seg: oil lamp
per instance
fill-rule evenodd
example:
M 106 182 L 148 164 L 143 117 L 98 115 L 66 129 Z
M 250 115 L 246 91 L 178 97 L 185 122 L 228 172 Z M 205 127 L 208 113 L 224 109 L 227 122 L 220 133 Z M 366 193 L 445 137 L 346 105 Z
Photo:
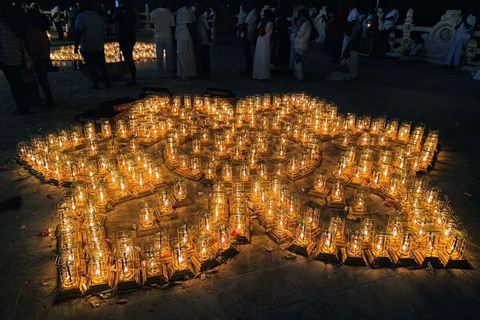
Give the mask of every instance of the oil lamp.
M 169 194 L 168 189 L 164 188 L 163 188 L 158 191 L 159 204 L 159 209 L 161 214 L 164 215 L 168 215 L 174 212 L 173 207 L 172 201 Z
M 183 248 L 188 249 L 192 248 L 192 227 L 191 223 L 187 220 L 182 220 L 184 221 L 180 221 L 177 225 L 177 236 Z
M 153 210 L 151 204 L 147 201 L 141 201 L 140 204 L 140 208 L 139 221 L 140 225 L 144 228 L 151 228 L 155 223 L 155 218 Z
M 247 219 L 245 215 L 245 207 L 243 203 L 234 203 L 230 216 L 231 216 L 231 223 L 230 221 L 231 229 L 231 234 L 237 238 L 242 237 L 246 237 L 247 235 L 247 231 L 249 232 L 247 225 Z
M 337 248 L 335 238 L 335 231 L 327 227 L 322 230 L 320 234 L 320 238 L 316 255 L 315 259 L 323 261 L 327 261 L 338 262 L 338 257 Z
M 345 204 L 344 191 L 344 184 L 342 180 L 337 179 L 333 182 L 331 194 L 330 199 L 330 203 L 333 204 L 340 204 L 344 205 Z
M 187 195 L 186 182 L 184 178 L 178 176 L 174 178 L 174 195 L 177 200 L 183 200 L 187 198 Z
M 411 121 L 403 121 L 400 126 L 398 132 L 397 139 L 402 142 L 404 143 L 408 142 L 410 137 Z
M 388 121 L 386 125 L 386 135 L 388 139 L 392 140 L 396 140 L 397 138 L 398 127 L 399 123 L 398 119 L 392 119 Z
M 95 126 L 94 122 L 88 121 L 84 126 L 84 130 L 85 138 L 90 139 L 96 137 Z
M 102 139 L 106 139 L 111 137 L 112 136 L 112 132 L 110 123 L 108 119 L 101 119 L 101 135 Z
M 349 265 L 367 265 L 363 259 L 363 244 L 364 240 L 363 237 L 363 233 L 361 230 L 353 229 L 349 231 L 348 240 L 347 244 L 346 249 L 342 249 L 342 258 L 344 259 L 343 263 Z
M 233 170 L 232 165 L 230 161 L 224 161 L 222 164 L 222 179 L 226 182 L 232 182 L 233 178 Z
M 90 285 L 100 285 L 108 283 L 110 275 L 109 274 L 110 265 L 107 257 L 102 250 L 96 250 L 90 253 L 88 263 L 88 271 Z
M 154 234 L 152 237 L 151 241 L 155 255 L 157 259 L 163 259 L 167 257 L 171 254 L 169 242 L 169 236 L 167 228 L 165 226 L 161 226 Z
M 446 267 L 461 267 L 463 268 L 468 267 L 468 263 L 466 261 L 464 256 L 467 243 L 470 237 L 465 230 L 454 230 L 446 243 L 444 253 L 439 255 L 443 263 Z
M 159 260 L 157 255 L 157 251 L 154 245 L 150 243 L 145 246 L 145 259 L 146 257 L 145 263 L 146 273 L 147 277 L 152 277 L 157 276 L 162 273 L 163 273 L 163 269 L 162 265 Z
M 367 188 L 357 188 L 355 191 L 354 204 L 352 209 L 352 213 L 355 214 L 363 214 L 367 212 L 367 205 L 368 201 L 369 189 Z
M 59 275 L 61 286 L 61 290 L 63 291 L 67 290 L 78 289 L 80 283 L 77 270 L 73 262 L 70 261 L 62 255 L 57 265 L 57 269 L 59 273 Z
M 371 243 L 374 239 L 375 224 L 375 220 L 374 216 L 367 216 L 362 219 L 360 226 L 360 231 L 362 232 L 363 240 L 366 243 Z

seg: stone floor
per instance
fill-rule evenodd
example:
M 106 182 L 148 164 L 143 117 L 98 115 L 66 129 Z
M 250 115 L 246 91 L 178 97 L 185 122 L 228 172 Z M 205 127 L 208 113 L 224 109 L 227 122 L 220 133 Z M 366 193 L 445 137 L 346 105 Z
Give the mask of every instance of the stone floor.
M 119 296 L 129 300 L 125 305 L 116 305 L 117 297 L 104 302 L 95 310 L 83 299 L 57 304 L 53 302 L 56 283 L 56 273 L 54 268 L 55 244 L 53 237 L 37 237 L 41 231 L 55 226 L 54 204 L 60 199 L 62 190 L 39 182 L 15 164 L 9 164 L 5 171 L 0 171 L 0 200 L 11 195 L 22 195 L 25 202 L 21 211 L 0 211 L 0 287 L 0 319 L 149 319 L 325 319 L 477 319 L 480 312 L 480 248 L 479 187 L 480 171 L 478 167 L 480 128 L 480 83 L 471 80 L 468 74 L 459 71 L 441 70 L 435 64 L 395 64 L 388 60 L 362 60 L 359 79 L 345 83 L 334 83 L 323 80 L 324 75 L 336 68 L 318 47 L 313 47 L 308 82 L 294 83 L 290 74 L 273 74 L 270 82 L 254 81 L 241 74 L 243 63 L 241 48 L 231 39 L 224 39 L 219 46 L 211 49 L 212 78 L 183 81 L 177 79 L 159 80 L 155 79 L 155 61 L 138 62 L 139 88 L 123 88 L 123 81 L 115 82 L 110 90 L 90 91 L 91 84 L 78 72 L 72 70 L 68 65 L 49 75 L 58 107 L 55 111 L 38 111 L 24 118 L 15 112 L 8 85 L 2 74 L 0 82 L 0 165 L 5 165 L 15 153 L 15 143 L 18 138 L 62 127 L 72 123 L 76 113 L 97 106 L 100 101 L 125 96 L 137 97 L 142 86 L 168 87 L 174 93 L 202 93 L 208 87 L 229 88 L 239 96 L 257 93 L 303 91 L 336 102 L 341 112 L 369 113 L 375 116 L 384 114 L 391 118 L 407 119 L 440 129 L 440 152 L 435 169 L 430 173 L 433 182 L 449 195 L 454 209 L 473 239 L 466 251 L 473 270 L 434 270 L 433 274 L 425 270 L 377 269 L 327 265 L 301 257 L 292 261 L 283 259 L 283 251 L 264 235 L 255 232 L 251 245 L 242 246 L 240 254 L 204 280 L 196 279 L 164 290 L 152 289 Z M 274 246 L 274 251 L 270 253 L 265 250 L 264 245 Z

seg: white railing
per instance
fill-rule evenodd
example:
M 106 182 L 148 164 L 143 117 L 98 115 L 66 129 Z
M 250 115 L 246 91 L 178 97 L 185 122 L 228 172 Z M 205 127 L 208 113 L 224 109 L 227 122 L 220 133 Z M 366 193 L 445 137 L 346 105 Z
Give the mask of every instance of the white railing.
M 423 59 L 437 63 L 444 63 L 449 50 L 452 43 L 455 32 L 455 27 L 461 16 L 461 10 L 447 10 L 445 14 L 441 16 L 440 21 L 432 27 L 418 26 L 414 25 L 413 21 L 414 9 L 409 9 L 406 15 L 406 19 L 402 25 L 397 25 L 395 29 L 401 32 L 401 36 L 396 38 L 390 43 L 397 42 L 400 46 L 388 54 L 391 56 L 399 56 L 408 52 L 411 41 L 411 32 L 421 33 L 424 40 L 424 46 Z M 465 69 L 471 69 L 480 66 L 480 62 L 473 62 L 476 56 L 480 54 L 480 49 L 478 45 L 480 41 L 480 31 L 474 31 L 465 46 L 463 60 Z

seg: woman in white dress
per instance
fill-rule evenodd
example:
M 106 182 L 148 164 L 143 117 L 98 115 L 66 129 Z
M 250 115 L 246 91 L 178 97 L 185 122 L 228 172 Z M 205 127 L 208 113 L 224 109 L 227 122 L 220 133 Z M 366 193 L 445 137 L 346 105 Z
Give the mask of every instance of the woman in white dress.
M 184 5 L 177 12 L 176 20 L 175 37 L 177 41 L 177 75 L 183 79 L 188 79 L 196 75 L 196 67 L 194 49 L 192 37 L 193 25 L 194 20 L 188 8 Z M 187 1 L 181 1 L 183 5 Z
M 257 39 L 254 59 L 253 74 L 253 79 L 266 80 L 270 80 L 270 68 L 271 46 L 271 41 L 270 41 L 274 26 L 273 21 L 273 12 L 268 9 L 264 11 L 264 16 L 258 27 L 259 36 Z
M 304 70 L 307 60 L 308 52 L 310 41 L 311 30 L 312 26 L 309 20 L 309 15 L 308 10 L 304 9 L 299 12 L 299 18 L 297 19 L 296 32 L 292 35 L 294 36 L 293 45 L 294 49 L 293 62 L 294 79 L 298 81 L 304 81 Z

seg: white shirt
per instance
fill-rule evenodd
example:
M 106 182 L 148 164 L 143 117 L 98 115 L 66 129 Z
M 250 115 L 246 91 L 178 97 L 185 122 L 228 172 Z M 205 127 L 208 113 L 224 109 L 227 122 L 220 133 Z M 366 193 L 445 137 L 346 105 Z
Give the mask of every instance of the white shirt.
M 351 10 L 347 19 L 348 22 L 358 21 L 359 17 L 359 13 L 357 9 L 358 8 L 355 8 Z
M 76 19 L 75 29 L 82 32 L 81 43 L 81 50 L 89 52 L 104 52 L 105 32 L 105 24 L 103 18 L 95 12 L 90 10 L 86 10 L 78 15 Z
M 241 6 L 239 12 L 238 17 L 238 21 L 237 26 L 239 26 L 245 22 L 246 17 L 246 13 L 244 11 L 242 7 Z
M 257 24 L 256 25 L 258 14 L 256 9 L 254 9 L 250 11 L 245 20 L 245 21 L 248 25 L 247 39 L 250 41 L 253 41 Z
M 51 15 L 52 17 L 56 14 L 58 15 L 54 18 L 53 19 L 54 22 L 59 22 L 63 21 L 61 19 L 62 13 L 61 15 L 61 10 L 59 6 L 54 7 L 51 11 Z
M 194 21 L 190 12 L 188 8 L 184 7 L 182 7 L 177 11 L 175 36 L 177 40 L 192 39 L 191 35 L 188 29 L 187 24 L 193 24 Z
M 203 15 L 201 15 L 197 20 L 196 30 L 197 32 L 197 40 L 199 45 L 209 45 L 208 29 L 209 30 L 210 29 L 207 18 Z
M 470 37 L 472 30 L 475 25 L 476 21 L 476 17 L 471 14 L 467 17 L 466 21 L 470 26 L 470 28 L 466 29 L 465 23 L 462 23 L 459 28 L 456 32 L 454 38 L 457 39 L 462 40 L 466 40 Z
M 172 13 L 168 9 L 162 8 L 158 8 L 153 10 L 150 17 L 150 22 L 154 24 L 154 30 L 155 28 L 154 34 L 155 38 L 171 38 L 172 34 L 171 27 L 175 27 L 175 19 Z
M 294 48 L 299 51 L 302 52 L 306 51 L 308 49 L 310 41 L 311 29 L 311 25 L 309 21 L 305 21 L 296 33 L 294 41 Z
M 397 9 L 393 9 L 386 14 L 385 18 L 388 18 L 393 17 L 393 19 L 391 20 L 385 20 L 383 23 L 383 30 L 387 30 L 395 27 L 398 19 L 399 14 Z

